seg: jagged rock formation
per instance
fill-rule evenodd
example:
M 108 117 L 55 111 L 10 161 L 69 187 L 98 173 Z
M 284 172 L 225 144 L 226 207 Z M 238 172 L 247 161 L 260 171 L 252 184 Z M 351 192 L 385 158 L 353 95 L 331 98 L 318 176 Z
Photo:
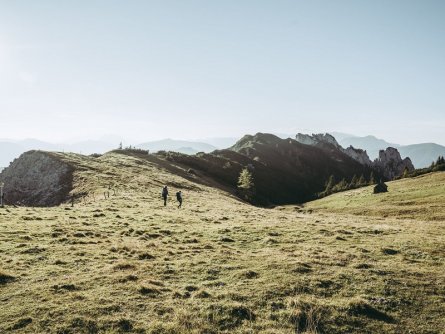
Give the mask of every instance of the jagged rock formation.
M 52 154 L 47 152 L 37 151 L 28 151 L 12 162 L 9 167 L 3 170 L 0 175 L 0 182 L 4 182 L 5 203 L 10 204 L 15 204 L 33 206 L 52 206 L 57 205 L 64 201 L 72 187 L 73 173 L 73 168 L 67 163 L 62 161 Z
M 296 140 L 301 143 L 307 145 L 316 146 L 319 144 L 330 144 L 337 148 L 341 148 L 341 147 L 333 136 L 327 133 L 323 134 L 312 134 L 312 136 L 307 134 L 298 133 L 296 136 Z
M 347 148 L 342 150 L 343 152 L 355 160 L 364 165 L 368 166 L 372 166 L 372 162 L 369 157 L 366 151 L 361 149 L 357 149 L 352 146 L 350 146 Z
M 303 144 L 314 146 L 324 147 L 329 146 L 340 151 L 344 153 L 353 159 L 366 166 L 371 166 L 372 162 L 367 154 L 367 152 L 361 149 L 357 149 L 351 146 L 345 149 L 341 146 L 333 136 L 327 133 L 325 134 L 314 134 L 310 135 L 298 133 L 296 136 L 297 141 Z
M 366 151 L 361 149 L 357 149 L 351 146 L 345 149 L 340 145 L 332 135 L 328 134 L 317 134 L 309 135 L 300 133 L 295 136 L 297 141 L 303 144 L 320 147 L 336 149 L 344 153 L 361 164 L 376 169 L 388 180 L 392 180 L 403 175 L 404 170 L 413 171 L 414 167 L 410 159 L 406 158 L 402 160 L 400 154 L 397 149 L 390 147 L 385 150 L 381 150 L 379 154 L 379 158 L 372 162 L 369 157 Z
M 379 150 L 379 158 L 376 159 L 373 164 L 375 167 L 380 169 L 382 173 L 387 179 L 391 180 L 404 174 L 405 168 L 409 172 L 413 171 L 414 167 L 409 157 L 402 160 L 400 154 L 396 148 L 389 147 L 385 150 Z

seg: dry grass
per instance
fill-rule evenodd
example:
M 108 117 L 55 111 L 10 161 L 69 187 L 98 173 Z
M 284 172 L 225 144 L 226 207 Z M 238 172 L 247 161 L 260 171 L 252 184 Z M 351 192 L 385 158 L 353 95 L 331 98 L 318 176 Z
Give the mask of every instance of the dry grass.
M 445 221 L 445 172 L 437 172 L 419 176 L 415 178 L 409 178 L 387 183 L 389 192 L 378 194 L 373 194 L 372 187 L 366 187 L 342 193 L 338 193 L 317 201 L 311 202 L 305 205 L 306 209 L 347 214 L 373 216 L 386 218 L 387 217 L 430 221 L 432 220 Z
M 97 158 L 86 158 L 76 155 L 62 155 L 82 168 L 75 174 L 76 191 L 90 194 L 72 208 L 68 205 L 51 208 L 6 208 L 0 211 L 0 275 L 12 279 L 2 279 L 0 286 L 0 332 L 43 333 L 384 333 L 443 333 L 445 313 L 445 250 L 444 221 L 436 214 L 434 220 L 426 221 L 424 213 L 401 220 L 399 215 L 383 217 L 371 207 L 363 206 L 362 215 L 346 215 L 331 212 L 324 202 L 309 204 L 313 214 L 302 212 L 296 207 L 261 209 L 246 205 L 222 192 L 174 175 L 146 159 L 110 154 Z M 173 200 L 164 209 L 160 195 L 161 185 L 169 183 L 172 191 L 181 188 L 184 194 L 184 207 L 178 210 Z M 420 178 L 411 188 L 434 187 L 435 182 Z M 440 194 L 427 201 L 431 205 L 444 205 Z M 336 199 L 340 204 L 349 192 L 322 201 Z M 390 193 L 399 187 L 398 182 L 390 184 Z M 110 198 L 105 199 L 103 192 L 111 191 Z

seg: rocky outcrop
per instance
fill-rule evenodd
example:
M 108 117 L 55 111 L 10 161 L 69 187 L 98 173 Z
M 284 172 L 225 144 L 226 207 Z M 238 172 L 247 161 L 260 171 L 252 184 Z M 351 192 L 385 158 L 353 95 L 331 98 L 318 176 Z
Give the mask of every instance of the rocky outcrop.
M 314 146 L 325 146 L 327 145 L 336 149 L 344 153 L 353 159 L 366 166 L 371 166 L 372 162 L 369 158 L 367 152 L 361 149 L 357 149 L 352 146 L 345 149 L 341 146 L 333 136 L 327 133 L 325 134 L 314 134 L 310 135 L 298 133 L 296 136 L 297 141 L 303 144 Z
M 352 146 L 350 146 L 347 148 L 342 150 L 343 152 L 355 160 L 364 165 L 368 166 L 372 166 L 372 162 L 369 157 L 366 151 L 361 149 L 357 149 Z
M 373 165 L 380 170 L 387 180 L 391 180 L 395 178 L 403 175 L 405 169 L 409 172 L 414 171 L 414 167 L 409 157 L 402 160 L 402 159 L 398 150 L 392 147 L 389 147 L 385 150 L 379 150 L 379 157 L 374 161 Z
M 337 148 L 341 148 L 341 147 L 333 136 L 327 133 L 325 134 L 313 134 L 311 135 L 299 133 L 296 136 L 296 140 L 301 143 L 304 144 L 308 145 L 315 146 L 322 144 L 328 144 L 332 145 Z
M 9 167 L 3 170 L 0 175 L 0 182 L 4 182 L 5 203 L 32 206 L 53 206 L 58 205 L 64 201 L 72 188 L 73 172 L 72 166 L 67 163 L 62 161 L 52 154 L 47 152 L 37 151 L 30 151 L 23 154 L 12 162 Z
M 389 147 L 385 150 L 381 150 L 379 154 L 379 158 L 372 162 L 369 157 L 366 151 L 361 149 L 357 149 L 351 146 L 345 149 L 337 143 L 336 139 L 331 134 L 317 134 L 309 135 L 300 133 L 295 136 L 297 141 L 303 144 L 320 147 L 327 147 L 339 150 L 358 162 L 363 165 L 377 169 L 384 176 L 386 180 L 392 180 L 403 175 L 406 168 L 409 172 L 414 170 L 414 167 L 409 157 L 402 160 L 400 154 L 396 148 Z

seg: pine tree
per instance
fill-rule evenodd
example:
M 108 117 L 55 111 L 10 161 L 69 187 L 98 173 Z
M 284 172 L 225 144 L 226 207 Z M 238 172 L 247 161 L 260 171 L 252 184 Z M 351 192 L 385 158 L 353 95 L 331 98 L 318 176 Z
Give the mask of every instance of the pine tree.
M 241 196 L 247 200 L 252 200 L 255 192 L 255 189 L 253 177 L 252 173 L 246 168 L 244 168 L 240 173 L 238 180 L 238 188 L 240 192 Z
M 349 185 L 347 181 L 346 181 L 344 177 L 342 180 L 333 187 L 333 192 L 338 192 L 343 191 L 348 189 L 348 185 Z
M 409 176 L 409 172 L 407 167 L 405 167 L 402 178 L 408 178 Z
M 335 180 L 334 175 L 331 175 L 325 185 L 325 189 L 324 193 L 327 195 L 331 194 L 332 192 L 332 190 L 335 185 Z
M 358 179 L 356 175 L 354 174 L 349 185 L 349 189 L 354 189 L 358 187 Z
M 374 173 L 373 170 L 370 175 L 369 181 L 369 185 L 373 185 L 376 184 Z
M 359 179 L 357 185 L 358 183 L 359 188 L 360 187 L 367 185 L 367 182 L 363 174 L 362 174 Z

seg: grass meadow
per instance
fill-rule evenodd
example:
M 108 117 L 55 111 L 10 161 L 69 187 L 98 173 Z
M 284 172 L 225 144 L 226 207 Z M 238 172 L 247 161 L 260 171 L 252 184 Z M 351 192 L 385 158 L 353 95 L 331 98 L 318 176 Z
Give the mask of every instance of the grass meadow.
M 388 183 L 390 193 L 373 195 L 371 187 L 336 194 L 301 206 L 287 206 L 268 209 L 253 207 L 238 200 L 228 193 L 211 186 L 211 182 L 157 159 L 110 153 L 97 158 L 59 153 L 60 158 L 76 165 L 74 194 L 89 194 L 77 197 L 73 208 L 70 203 L 51 208 L 7 207 L 0 210 L 0 333 L 208 333 L 409 333 L 422 334 L 445 333 L 445 173 L 437 173 Z M 167 207 L 162 206 L 161 189 L 165 183 L 169 186 L 171 194 Z M 183 208 L 178 210 L 174 195 L 177 190 L 182 190 L 184 199 Z

